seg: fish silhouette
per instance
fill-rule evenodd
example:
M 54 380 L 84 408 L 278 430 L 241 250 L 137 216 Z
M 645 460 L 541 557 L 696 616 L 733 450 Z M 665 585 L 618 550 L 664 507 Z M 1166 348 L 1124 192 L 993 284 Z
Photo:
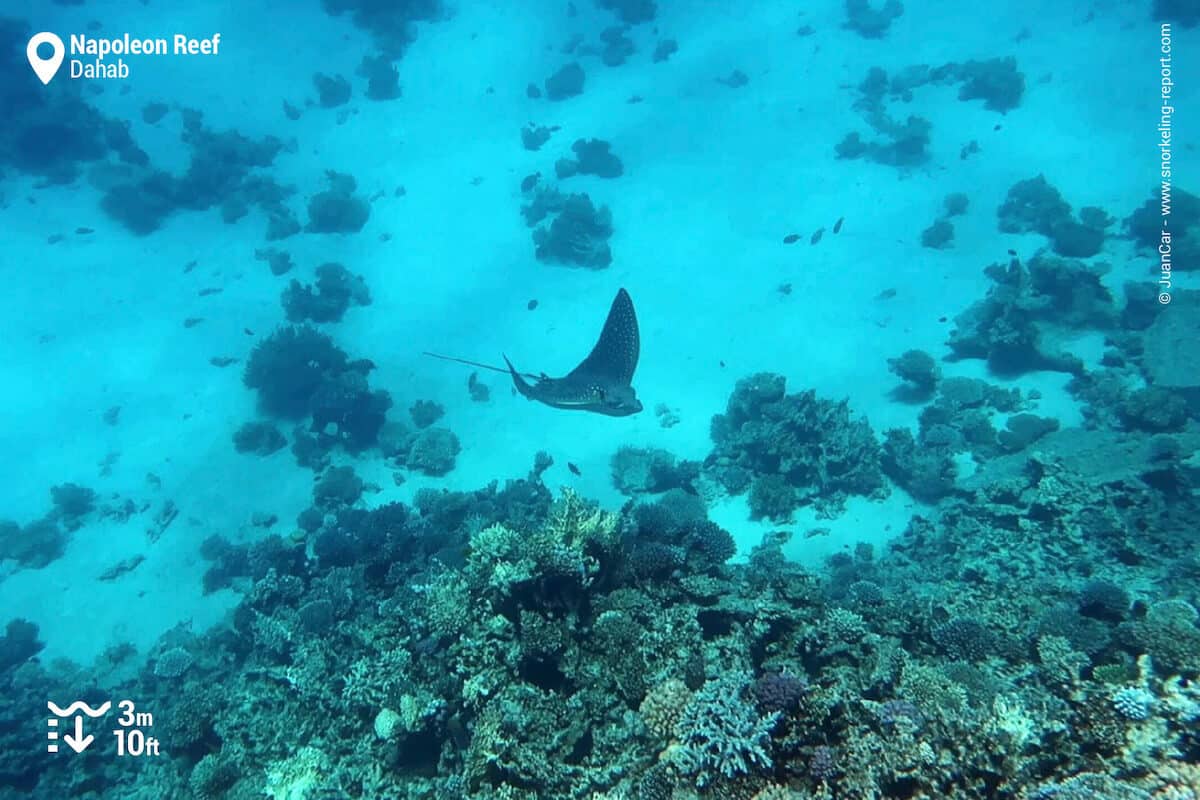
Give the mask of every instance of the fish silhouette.
M 433 357 L 507 373 L 511 376 L 515 389 L 526 398 L 560 409 L 587 411 L 617 417 L 633 415 L 644 409 L 631 383 L 640 356 L 640 335 L 633 303 L 627 291 L 621 288 L 615 297 L 598 340 L 589 355 L 573 370 L 564 377 L 554 378 L 545 375 L 519 372 L 505 354 L 506 369 L 458 358 L 425 352 Z

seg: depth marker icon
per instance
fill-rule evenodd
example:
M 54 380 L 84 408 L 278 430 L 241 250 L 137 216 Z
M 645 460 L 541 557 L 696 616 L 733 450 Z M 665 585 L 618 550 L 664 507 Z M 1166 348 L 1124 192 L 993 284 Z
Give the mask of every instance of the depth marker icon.
M 58 71 L 64 59 L 65 48 L 61 39 L 53 33 L 47 32 L 40 32 L 31 38 L 27 46 L 27 57 L 34 72 L 43 84 L 48 84 Z M 43 44 L 50 44 L 53 51 L 49 58 L 42 58 L 38 52 L 38 48 Z

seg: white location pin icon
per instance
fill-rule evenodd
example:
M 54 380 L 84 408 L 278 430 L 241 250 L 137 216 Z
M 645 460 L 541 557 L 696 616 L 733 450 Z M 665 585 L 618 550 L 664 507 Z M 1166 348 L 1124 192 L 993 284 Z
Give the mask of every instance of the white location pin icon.
M 32 68 L 37 76 L 44 84 L 48 84 L 60 67 L 64 59 L 65 49 L 62 41 L 55 33 L 41 32 L 31 38 L 27 46 L 27 57 Z M 50 44 L 53 50 L 52 56 L 44 59 L 39 56 L 38 49 L 43 44 Z

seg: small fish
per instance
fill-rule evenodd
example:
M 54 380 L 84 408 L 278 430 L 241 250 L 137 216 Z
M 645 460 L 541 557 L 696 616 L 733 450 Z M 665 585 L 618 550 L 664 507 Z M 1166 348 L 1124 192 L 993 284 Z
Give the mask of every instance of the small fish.
M 896 296 L 897 292 L 896 288 L 889 288 L 884 290 L 877 295 L 875 299 L 878 300 L 887 300 L 892 298 Z
M 581 476 L 581 470 L 573 463 L 568 461 L 567 466 L 570 472 L 577 476 Z
M 1008 255 L 1016 257 L 1017 253 L 1014 248 L 1013 249 L 1008 249 L 1007 251 Z
M 799 240 L 799 235 L 794 233 L 788 235 L 784 237 L 783 242 L 785 244 L 792 244 Z
M 468 389 L 471 399 L 476 402 L 487 402 L 490 397 L 490 390 L 488 386 L 480 381 L 477 372 L 472 372 L 468 380 Z
M 828 527 L 816 527 L 808 530 L 805 534 L 804 538 L 811 538 L 828 535 L 832 532 Z
M 719 365 L 722 369 L 726 367 L 726 363 L 724 360 L 720 360 L 722 361 L 719 361 Z
M 840 217 L 833 226 L 832 231 L 834 234 L 838 234 L 843 226 L 844 221 L 844 217 Z
M 948 318 L 945 316 L 941 316 L 937 319 L 939 323 L 944 323 L 948 321 Z
M 540 172 L 535 172 L 525 177 L 522 181 L 520 187 L 522 193 L 528 192 L 536 186 L 540 178 Z
M 199 290 L 198 294 L 202 297 L 209 296 L 221 293 L 223 289 L 219 287 L 207 287 Z
M 782 283 L 777 287 L 777 291 L 781 294 L 786 296 L 791 294 L 793 288 L 791 283 Z
M 255 334 L 253 330 L 249 328 L 244 328 L 243 333 L 248 336 L 254 336 Z
M 75 232 L 76 234 L 80 235 L 84 235 L 93 233 L 94 231 L 93 229 L 86 227 L 78 227 Z
M 818 228 L 812 235 L 810 238 L 810 245 L 816 245 L 820 241 L 822 237 L 824 232 L 824 228 Z
M 536 309 L 540 302 L 536 299 L 530 299 L 527 304 L 527 309 L 531 311 Z

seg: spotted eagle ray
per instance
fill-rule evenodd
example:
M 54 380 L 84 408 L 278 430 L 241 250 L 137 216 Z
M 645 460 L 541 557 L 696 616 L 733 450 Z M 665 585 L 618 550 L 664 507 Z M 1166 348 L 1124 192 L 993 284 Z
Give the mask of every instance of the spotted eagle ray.
M 516 390 L 526 397 L 556 408 L 587 411 L 618 417 L 636 414 L 644 408 L 631 384 L 640 353 L 640 335 L 632 300 L 623 287 L 615 296 L 598 340 L 589 355 L 573 370 L 564 377 L 552 378 L 543 373 L 537 375 L 519 372 L 507 357 L 503 356 L 507 369 L 429 352 L 424 353 L 433 357 L 510 374 Z

